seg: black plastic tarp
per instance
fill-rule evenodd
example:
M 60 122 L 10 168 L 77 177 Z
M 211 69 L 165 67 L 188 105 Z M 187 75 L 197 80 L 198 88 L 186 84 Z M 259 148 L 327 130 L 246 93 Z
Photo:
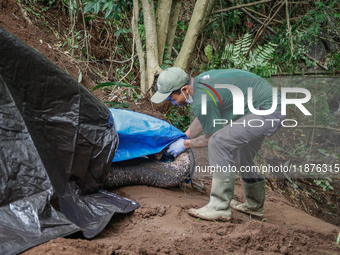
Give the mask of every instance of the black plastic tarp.
M 106 225 L 114 213 L 127 213 L 139 207 L 137 203 L 100 189 L 107 175 L 118 144 L 118 138 L 110 112 L 105 105 L 90 92 L 79 84 L 63 71 L 34 49 L 24 43 L 0 26 L 0 254 L 16 254 L 33 246 L 57 237 L 66 235 L 81 230 L 86 238 L 90 238 L 98 234 Z

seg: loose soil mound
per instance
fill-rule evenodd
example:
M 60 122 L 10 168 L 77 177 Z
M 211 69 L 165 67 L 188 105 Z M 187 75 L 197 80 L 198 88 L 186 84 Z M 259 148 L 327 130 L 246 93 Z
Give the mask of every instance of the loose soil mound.
M 45 254 L 56 255 L 64 254 L 70 255 L 97 254 L 99 255 L 110 254 L 110 248 L 105 245 L 99 245 L 94 243 L 90 241 L 79 239 L 77 240 L 61 238 L 57 238 L 59 239 L 52 240 L 46 243 L 28 251 L 23 254 L 32 255 L 47 255 Z

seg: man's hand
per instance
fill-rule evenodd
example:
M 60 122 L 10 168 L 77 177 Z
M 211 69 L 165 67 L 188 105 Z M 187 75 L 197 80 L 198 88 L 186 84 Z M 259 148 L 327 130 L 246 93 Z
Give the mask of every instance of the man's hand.
M 176 141 L 172 143 L 167 151 L 167 152 L 171 154 L 175 157 L 181 153 L 186 150 L 186 148 L 184 144 L 185 139 L 181 138 Z

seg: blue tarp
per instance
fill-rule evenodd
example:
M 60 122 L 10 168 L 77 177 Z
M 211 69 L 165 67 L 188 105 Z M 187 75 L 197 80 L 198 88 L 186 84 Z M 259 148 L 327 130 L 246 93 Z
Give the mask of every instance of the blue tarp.
M 180 138 L 187 138 L 183 132 L 167 122 L 148 115 L 127 110 L 109 108 L 113 116 L 115 127 L 119 137 L 119 145 L 113 161 L 116 162 L 140 157 L 142 156 L 154 154 L 159 152 L 172 143 Z

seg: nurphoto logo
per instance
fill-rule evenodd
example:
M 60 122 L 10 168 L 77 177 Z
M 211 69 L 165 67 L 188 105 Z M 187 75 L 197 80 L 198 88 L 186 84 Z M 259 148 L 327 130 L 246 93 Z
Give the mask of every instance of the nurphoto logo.
M 310 91 L 304 88 L 300 88 L 282 87 L 280 93 L 281 91 L 281 114 L 286 116 L 287 110 L 287 105 L 295 105 L 304 115 L 308 116 L 313 115 L 302 105 L 310 101 L 311 95 Z M 233 99 L 233 115 L 244 115 L 244 95 L 241 89 L 234 85 L 228 84 L 215 84 L 214 88 L 207 84 L 200 82 L 199 83 L 205 86 L 211 90 L 217 97 L 221 106 L 222 106 L 222 101 L 215 88 L 221 89 L 227 89 L 231 92 Z M 273 113 L 276 109 L 278 100 L 277 96 L 278 88 L 274 87 L 272 89 L 272 105 L 270 109 L 265 110 L 255 109 L 253 102 L 253 88 L 249 87 L 247 91 L 248 93 L 248 98 L 247 102 L 250 112 L 256 115 L 265 116 Z M 209 90 L 203 88 L 199 88 L 207 93 L 201 95 L 201 115 L 207 115 L 207 95 L 208 94 L 213 100 L 217 108 L 217 103 L 213 95 Z M 281 125 L 285 127 L 296 127 L 298 122 L 294 119 L 286 119 L 281 121 Z M 253 127 L 260 127 L 264 125 L 263 121 L 259 119 L 253 119 L 248 121 L 248 126 Z M 306 96 L 302 98 L 287 98 L 287 93 L 298 93 L 303 94 Z M 221 124 L 227 124 L 229 120 L 223 119 L 214 119 L 214 126 Z M 265 119 L 271 122 L 273 127 L 275 121 L 280 121 L 277 119 Z M 286 125 L 285 122 L 294 122 L 294 125 Z M 250 124 L 256 122 L 261 123 L 258 125 Z M 234 124 L 241 124 L 245 125 L 245 123 L 234 123 Z M 233 123 L 231 121 L 231 127 Z

